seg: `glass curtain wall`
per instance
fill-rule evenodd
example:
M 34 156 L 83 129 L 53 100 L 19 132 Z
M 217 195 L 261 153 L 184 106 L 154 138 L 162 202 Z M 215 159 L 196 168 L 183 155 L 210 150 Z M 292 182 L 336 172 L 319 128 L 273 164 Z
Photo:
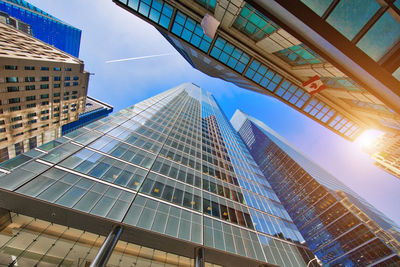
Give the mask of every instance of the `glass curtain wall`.
M 127 227 L 133 226 L 215 249 L 261 261 L 284 266 L 305 266 L 313 256 L 290 218 L 235 131 L 211 94 L 192 84 L 184 84 L 71 132 L 63 137 L 1 164 L 0 188 L 12 191 L 81 212 L 87 213 L 123 224 Z

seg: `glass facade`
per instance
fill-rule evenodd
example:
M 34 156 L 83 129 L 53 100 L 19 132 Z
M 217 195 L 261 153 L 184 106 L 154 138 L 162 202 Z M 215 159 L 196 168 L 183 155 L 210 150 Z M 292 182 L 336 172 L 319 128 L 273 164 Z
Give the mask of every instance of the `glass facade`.
M 14 213 L 1 216 L 0 231 L 0 261 L 3 266 L 71 266 L 84 267 L 89 266 L 94 259 L 106 237 L 93 233 L 35 218 Z M 109 260 L 107 266 L 146 266 L 169 267 L 173 266 L 188 267 L 194 267 L 193 259 L 175 254 L 139 245 L 119 240 Z M 221 266 L 206 262 L 204 267 L 217 267 Z
M 79 53 L 81 34 L 81 30 L 78 29 L 56 18 L 43 11 L 23 0 L 0 0 L 0 10 L 7 13 L 11 16 L 16 18 L 30 25 L 31 27 L 32 35 L 36 38 L 76 57 L 79 57 Z
M 218 31 L 213 39 L 204 35 L 199 17 L 177 5 L 159 0 L 114 0 L 120 5 L 154 25 L 160 32 L 193 67 L 211 76 L 220 78 L 244 88 L 271 95 L 313 119 L 346 139 L 353 140 L 365 129 L 363 124 L 349 118 L 350 116 L 341 110 L 336 109 L 324 99 L 318 97 L 318 95 L 311 96 L 288 75 L 262 55 L 254 52 L 251 47 L 269 40 L 267 46 L 273 45 L 271 56 L 295 70 L 324 67 L 327 61 L 309 47 L 299 41 L 281 28 L 273 21 L 247 2 L 240 5 L 233 1 L 228 1 L 227 6 L 216 4 L 214 14 L 217 18 L 221 12 L 217 8 L 225 8 L 224 15 L 232 20 L 230 26 L 235 33 L 230 35 L 230 31 Z M 330 77 L 320 77 L 329 87 L 340 88 L 353 91 L 365 91 L 359 85 L 335 71 L 325 69 L 320 71 Z M 158 5 L 158 10 L 167 10 L 164 21 L 153 18 L 147 9 Z M 201 9 L 214 10 L 214 1 L 196 0 L 192 2 Z M 346 123 L 342 124 L 329 124 L 331 117 Z M 222 19 L 219 28 L 224 28 L 224 19 Z M 309 75 L 307 71 L 299 80 Z M 315 4 L 319 1 L 304 1 Z M 242 34 L 241 38 L 237 39 L 237 34 Z M 142 11 L 141 6 L 147 6 Z M 316 104 L 316 111 L 312 110 Z M 199 11 L 195 7 L 194 11 Z
M 236 112 L 230 121 L 242 138 L 264 175 L 312 251 L 327 266 L 374 266 L 379 263 L 377 266 L 397 266 L 400 262 L 400 229 L 396 224 L 381 213 L 327 172 L 300 153 L 275 132 L 260 121 L 247 115 L 240 111 Z
M 76 130 L 56 140 L 1 164 L 0 187 L 7 190 L 73 211 L 89 214 L 130 227 L 142 229 L 215 250 L 239 255 L 256 261 L 288 266 L 305 266 L 313 256 L 296 227 L 247 150 L 244 144 L 229 122 L 211 94 L 192 84 L 184 84 Z

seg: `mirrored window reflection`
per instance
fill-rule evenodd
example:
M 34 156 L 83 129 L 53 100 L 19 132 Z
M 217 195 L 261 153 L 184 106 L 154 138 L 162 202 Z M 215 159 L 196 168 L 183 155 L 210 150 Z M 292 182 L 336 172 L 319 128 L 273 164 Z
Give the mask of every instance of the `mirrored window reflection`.
M 197 243 L 202 243 L 202 216 L 179 208 L 174 207 L 164 203 L 155 201 L 138 195 L 130 208 L 123 222 L 128 224 L 157 232 Z
M 50 169 L 17 190 L 17 192 L 71 208 L 86 212 L 118 221 L 121 221 L 134 197 L 133 193 L 121 190 L 77 175 L 61 170 L 54 168 Z
M 263 261 L 265 260 L 261 247 L 256 234 L 252 232 L 206 217 L 204 217 L 204 244 L 211 247 L 229 252 L 234 253 Z
M 277 30 L 280 27 L 277 25 L 250 5 L 246 3 L 237 17 L 233 25 L 235 27 L 255 41 L 258 41 Z
M 325 61 L 322 57 L 305 45 L 303 44 L 298 44 L 300 45 L 295 45 L 284 49 L 274 53 L 276 55 L 285 61 L 294 66 L 309 64 L 317 64 L 324 63 Z
M 147 172 L 146 170 L 131 165 L 111 158 L 87 149 L 84 149 L 73 155 L 64 161 L 60 163 L 61 166 L 76 170 L 77 171 L 114 184 L 119 185 L 134 190 L 138 190 Z M 145 157 L 140 157 L 141 161 L 137 160 L 138 165 L 145 161 Z

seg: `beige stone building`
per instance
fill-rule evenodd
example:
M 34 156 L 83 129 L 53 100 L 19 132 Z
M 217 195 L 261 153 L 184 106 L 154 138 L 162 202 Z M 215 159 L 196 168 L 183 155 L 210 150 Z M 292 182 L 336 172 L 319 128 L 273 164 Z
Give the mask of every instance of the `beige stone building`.
M 77 119 L 80 112 L 84 111 L 88 85 L 89 73 L 85 71 L 83 61 L 53 47 L 7 25 L 0 23 L 0 151 L 0 162 L 14 157 L 33 148 L 55 139 L 61 135 L 61 126 Z

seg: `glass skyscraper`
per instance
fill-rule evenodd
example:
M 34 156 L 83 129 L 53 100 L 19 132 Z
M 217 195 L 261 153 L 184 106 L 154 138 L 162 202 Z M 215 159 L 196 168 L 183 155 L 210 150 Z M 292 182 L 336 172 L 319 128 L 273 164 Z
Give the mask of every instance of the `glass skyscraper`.
M 0 261 L 5 264 L 20 263 L 29 258 L 31 266 L 45 259 L 49 262 L 71 262 L 79 266 L 85 266 L 93 260 L 94 255 L 89 248 L 87 239 L 81 231 L 105 236 L 114 224 L 124 227 L 119 241 L 133 243 L 154 251 L 150 253 L 137 253 L 161 266 L 170 266 L 165 259 L 171 253 L 180 257 L 194 258 L 194 249 L 204 248 L 205 262 L 227 266 L 305 266 L 314 257 L 276 195 L 249 153 L 245 145 L 233 128 L 211 94 L 188 82 L 74 131 L 65 136 L 19 156 L 0 165 L 0 201 L 2 225 L 0 235 Z M 65 236 L 63 232 L 47 234 L 51 222 L 78 230 L 69 240 L 73 244 L 66 245 L 72 252 L 64 249 L 58 254 L 52 249 L 53 243 Z M 32 242 L 17 242 L 19 237 L 16 232 L 26 233 L 34 231 Z M 31 227 L 32 217 L 45 222 L 41 227 Z M 114 253 L 126 254 L 131 251 L 118 245 Z M 125 263 L 117 266 L 129 266 L 134 262 L 129 263 L 121 256 Z M 84 250 L 91 256 L 81 257 Z M 82 244 L 86 244 L 86 249 L 78 250 Z M 193 266 L 193 260 L 186 265 L 178 266 Z M 45 236 L 51 241 L 41 242 Z
M 400 266 L 400 228 L 392 221 L 334 177 L 293 147 L 275 132 L 260 121 L 238 110 L 231 119 L 231 123 L 238 132 L 247 146 L 251 154 L 309 246 L 316 256 L 327 266 Z
M 11 16 L 16 18 L 30 25 L 32 33 L 34 37 L 76 57 L 79 57 L 80 42 L 81 36 L 81 30 L 74 27 L 56 18 L 23 0 L 0 0 L 0 10 L 7 13 Z

